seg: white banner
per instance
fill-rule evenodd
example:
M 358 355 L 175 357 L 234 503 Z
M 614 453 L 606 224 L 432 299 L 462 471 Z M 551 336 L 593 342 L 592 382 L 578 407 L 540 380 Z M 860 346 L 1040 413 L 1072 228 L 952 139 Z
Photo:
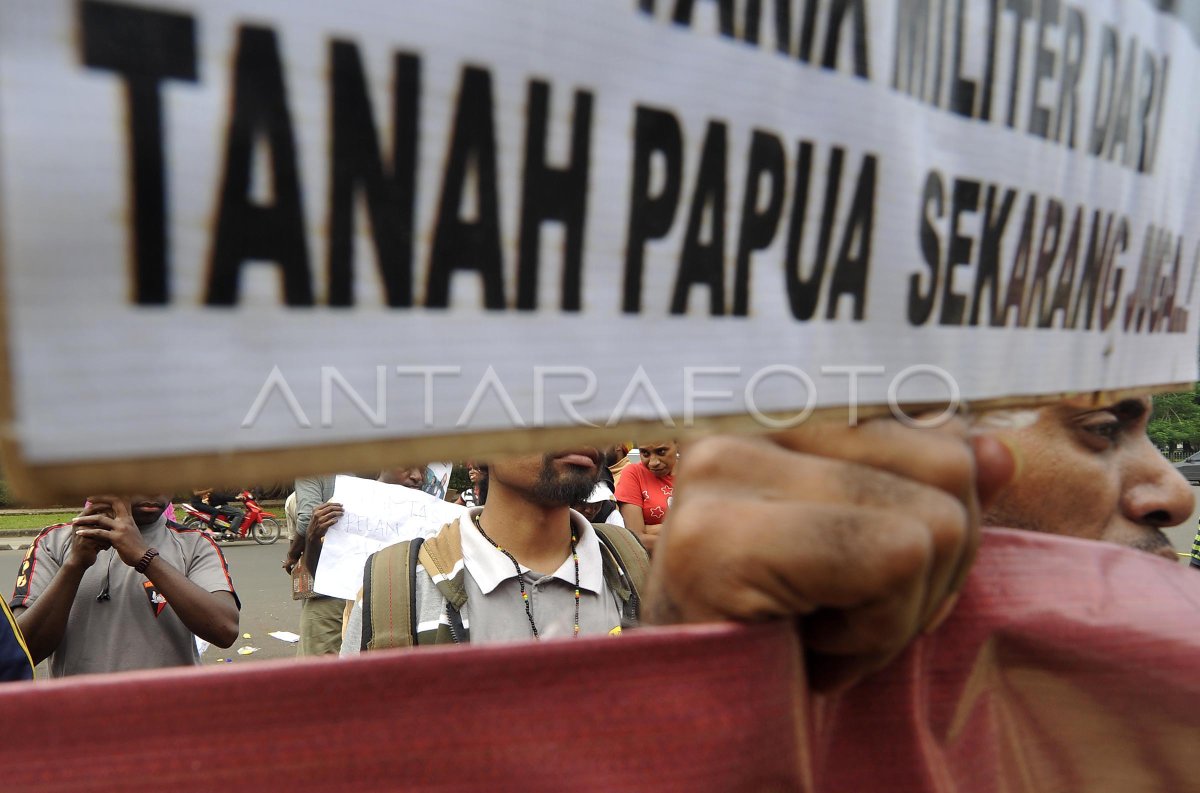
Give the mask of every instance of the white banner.
M 1031 396 L 1191 381 L 1196 378 L 1196 271 L 1200 258 L 1200 118 L 1193 98 L 1198 46 L 1178 20 L 1143 2 L 845 2 L 567 2 L 171 0 L 131 3 L 46 1 L 0 5 L 0 214 L 8 373 L 9 465 L 43 471 L 86 461 L 210 460 L 232 453 L 653 419 L 678 429 L 706 416 L 747 415 L 771 427 L 796 422 L 818 407 Z M 145 465 L 140 474 L 160 482 L 170 467 Z
M 336 479 L 332 501 L 341 504 L 344 510 L 343 516 L 328 530 L 323 543 L 313 589 L 318 593 L 344 599 L 354 599 L 362 586 L 365 562 L 370 555 L 381 548 L 398 542 L 431 536 L 446 523 L 456 520 L 467 512 L 465 507 L 449 503 L 419 490 L 351 476 L 339 475 Z

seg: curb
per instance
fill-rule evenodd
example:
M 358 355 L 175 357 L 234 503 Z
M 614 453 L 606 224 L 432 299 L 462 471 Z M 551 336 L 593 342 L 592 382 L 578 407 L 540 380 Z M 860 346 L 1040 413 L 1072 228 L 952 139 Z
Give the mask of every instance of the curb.
M 15 551 L 28 549 L 32 544 L 36 537 L 20 537 L 18 538 L 0 540 L 0 551 Z M 235 547 L 243 545 L 249 546 L 254 544 L 250 538 L 219 543 L 222 548 L 231 547 Z M 280 539 L 284 539 L 282 533 Z
M 12 539 L 0 540 L 0 552 L 5 551 L 20 551 L 29 549 L 36 537 L 21 537 Z M 247 538 L 238 540 L 219 543 L 221 548 L 245 546 L 249 547 L 255 544 L 252 539 Z M 285 539 L 282 533 L 280 539 Z

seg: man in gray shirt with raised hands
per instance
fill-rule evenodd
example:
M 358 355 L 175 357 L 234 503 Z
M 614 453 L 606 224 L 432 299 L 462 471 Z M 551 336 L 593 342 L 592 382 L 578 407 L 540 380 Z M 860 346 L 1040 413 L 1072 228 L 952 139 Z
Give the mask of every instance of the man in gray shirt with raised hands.
M 239 633 L 239 605 L 224 557 L 213 541 L 202 531 L 183 529 L 164 517 L 169 495 L 122 497 L 107 495 L 94 497 L 75 521 L 47 528 L 35 540 L 22 563 L 11 604 L 35 664 L 49 656 L 51 676 L 199 664 L 195 636 L 221 647 L 231 647 Z

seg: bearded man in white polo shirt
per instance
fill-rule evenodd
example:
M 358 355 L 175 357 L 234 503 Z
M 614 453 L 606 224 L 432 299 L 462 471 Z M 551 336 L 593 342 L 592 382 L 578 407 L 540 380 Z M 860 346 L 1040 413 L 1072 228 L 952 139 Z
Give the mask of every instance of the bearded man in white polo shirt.
M 615 634 L 638 620 L 638 589 L 648 567 L 647 553 L 633 535 L 623 528 L 608 526 L 599 530 L 568 506 L 588 496 L 598 479 L 603 458 L 595 448 L 583 448 L 545 455 L 529 455 L 491 462 L 488 503 L 442 529 L 428 540 L 402 543 L 379 552 L 367 564 L 362 601 L 352 614 L 342 652 L 388 647 L 468 642 L 489 642 Z M 392 599 L 398 590 L 404 599 Z

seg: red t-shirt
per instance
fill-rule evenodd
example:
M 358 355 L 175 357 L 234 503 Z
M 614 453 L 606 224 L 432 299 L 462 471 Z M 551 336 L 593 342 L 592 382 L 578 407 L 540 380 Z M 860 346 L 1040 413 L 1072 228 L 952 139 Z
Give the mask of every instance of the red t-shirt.
M 643 464 L 627 465 L 623 470 L 615 492 L 615 498 L 618 502 L 636 505 L 642 507 L 644 523 L 648 525 L 657 525 L 664 521 L 673 493 L 673 475 L 658 477 Z

